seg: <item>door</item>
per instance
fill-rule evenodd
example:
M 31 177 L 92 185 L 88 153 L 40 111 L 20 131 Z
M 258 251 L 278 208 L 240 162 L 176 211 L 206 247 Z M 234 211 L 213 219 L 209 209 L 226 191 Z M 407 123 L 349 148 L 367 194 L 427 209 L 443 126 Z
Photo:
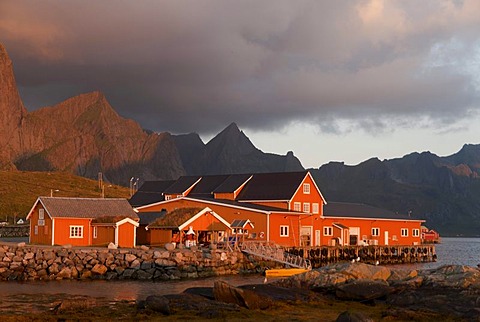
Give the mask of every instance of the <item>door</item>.
M 358 227 L 350 227 L 349 230 L 350 237 L 349 240 L 349 245 L 358 245 L 358 241 L 360 233 L 360 228 Z
M 387 231 L 384 232 L 385 239 L 385 243 L 383 244 L 388 245 L 389 245 L 389 232 Z
M 313 227 L 311 226 L 302 226 L 300 230 L 300 236 L 301 246 L 311 246 L 312 244 L 312 233 Z
M 320 246 L 321 231 L 319 230 L 315 230 L 315 246 Z

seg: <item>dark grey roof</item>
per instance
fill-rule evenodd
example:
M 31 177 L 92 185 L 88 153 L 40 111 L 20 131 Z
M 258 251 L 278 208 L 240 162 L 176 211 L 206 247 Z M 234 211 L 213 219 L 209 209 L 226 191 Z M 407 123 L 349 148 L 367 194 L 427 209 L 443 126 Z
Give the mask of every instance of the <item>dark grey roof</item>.
M 200 195 L 207 196 L 213 196 L 213 194 L 214 190 L 226 180 L 229 176 L 230 175 L 210 175 L 206 176 L 202 176 L 200 181 L 196 184 L 189 194 L 191 196 L 195 195 L 202 196 Z
M 246 220 L 240 219 L 234 219 L 230 225 L 231 228 L 244 228 L 247 223 L 251 223 L 247 218 Z
M 392 211 L 383 209 L 368 205 L 356 203 L 330 202 L 324 205 L 323 212 L 323 216 L 328 217 L 338 217 L 361 218 L 368 218 L 389 219 L 406 220 L 404 219 L 415 220 L 419 219 L 412 218 L 407 215 L 403 215 L 396 213 Z
M 302 171 L 300 172 L 268 173 L 264 173 L 254 174 L 239 194 L 237 200 L 290 200 L 306 175 L 308 171 Z
M 159 212 L 140 212 L 137 214 L 140 219 L 139 224 L 142 225 L 148 225 L 155 221 L 158 218 L 164 217 L 167 212 L 168 211 L 163 210 Z
M 186 191 L 188 189 L 196 182 L 202 177 L 200 176 L 183 176 L 176 180 L 174 184 L 173 184 L 164 191 L 165 194 L 175 194 L 180 195 Z
M 232 193 L 234 192 L 252 176 L 251 174 L 236 174 L 234 175 L 229 175 L 223 183 L 217 187 L 216 188 L 213 192 L 216 193 Z
M 164 201 L 164 197 L 163 192 L 169 187 L 177 181 L 174 180 L 169 180 L 165 181 L 146 181 L 133 196 L 129 199 L 129 203 L 134 207 L 143 206 L 143 205 L 152 204 L 157 202 Z
M 126 199 L 114 198 L 77 198 L 55 197 L 40 197 L 39 199 L 44 206 L 49 215 L 54 218 L 57 217 L 89 218 L 110 217 L 128 217 L 134 219 L 138 219 L 137 213 L 133 209 Z

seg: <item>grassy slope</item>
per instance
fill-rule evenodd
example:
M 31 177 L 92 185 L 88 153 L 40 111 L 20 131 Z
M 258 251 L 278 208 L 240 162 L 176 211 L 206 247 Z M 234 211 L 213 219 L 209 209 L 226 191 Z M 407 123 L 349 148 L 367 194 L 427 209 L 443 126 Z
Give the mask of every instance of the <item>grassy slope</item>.
M 97 181 L 84 178 L 61 172 L 31 172 L 9 171 L 0 171 L 0 221 L 5 220 L 6 215 L 10 220 L 14 215 L 18 218 L 25 218 L 36 199 L 40 196 L 49 196 L 53 188 L 53 195 L 57 197 L 101 197 L 101 189 L 99 189 Z M 105 198 L 116 197 L 129 198 L 129 188 L 105 184 Z

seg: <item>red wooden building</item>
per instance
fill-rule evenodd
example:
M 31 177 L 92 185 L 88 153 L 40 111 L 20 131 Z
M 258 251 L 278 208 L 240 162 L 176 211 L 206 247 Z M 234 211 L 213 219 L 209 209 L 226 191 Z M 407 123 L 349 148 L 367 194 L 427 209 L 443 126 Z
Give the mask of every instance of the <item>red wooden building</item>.
M 34 204 L 27 217 L 30 222 L 30 243 L 34 244 L 55 245 L 92 246 L 105 246 L 112 242 L 119 247 L 136 247 L 136 230 L 139 218 L 126 199 L 82 198 L 39 197 Z
M 129 201 L 141 217 L 154 213 L 169 212 L 181 208 L 209 208 L 230 223 L 236 220 L 249 220 L 252 226 L 244 236 L 245 240 L 271 241 L 284 246 L 362 245 L 370 244 L 381 245 L 412 245 L 420 243 L 420 226 L 423 221 L 389 211 L 361 204 L 335 203 L 327 203 L 310 173 L 306 171 L 301 172 L 198 176 L 184 176 L 175 181 L 146 182 Z

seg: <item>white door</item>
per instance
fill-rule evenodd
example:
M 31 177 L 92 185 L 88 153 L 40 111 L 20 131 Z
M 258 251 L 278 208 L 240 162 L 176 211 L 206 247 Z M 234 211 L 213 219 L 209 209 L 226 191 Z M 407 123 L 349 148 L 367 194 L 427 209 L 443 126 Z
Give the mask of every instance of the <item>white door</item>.
M 320 241 L 321 231 L 319 230 L 315 230 L 315 246 L 320 246 Z
M 389 245 L 389 235 L 388 231 L 386 231 L 384 232 L 385 240 L 385 245 Z

